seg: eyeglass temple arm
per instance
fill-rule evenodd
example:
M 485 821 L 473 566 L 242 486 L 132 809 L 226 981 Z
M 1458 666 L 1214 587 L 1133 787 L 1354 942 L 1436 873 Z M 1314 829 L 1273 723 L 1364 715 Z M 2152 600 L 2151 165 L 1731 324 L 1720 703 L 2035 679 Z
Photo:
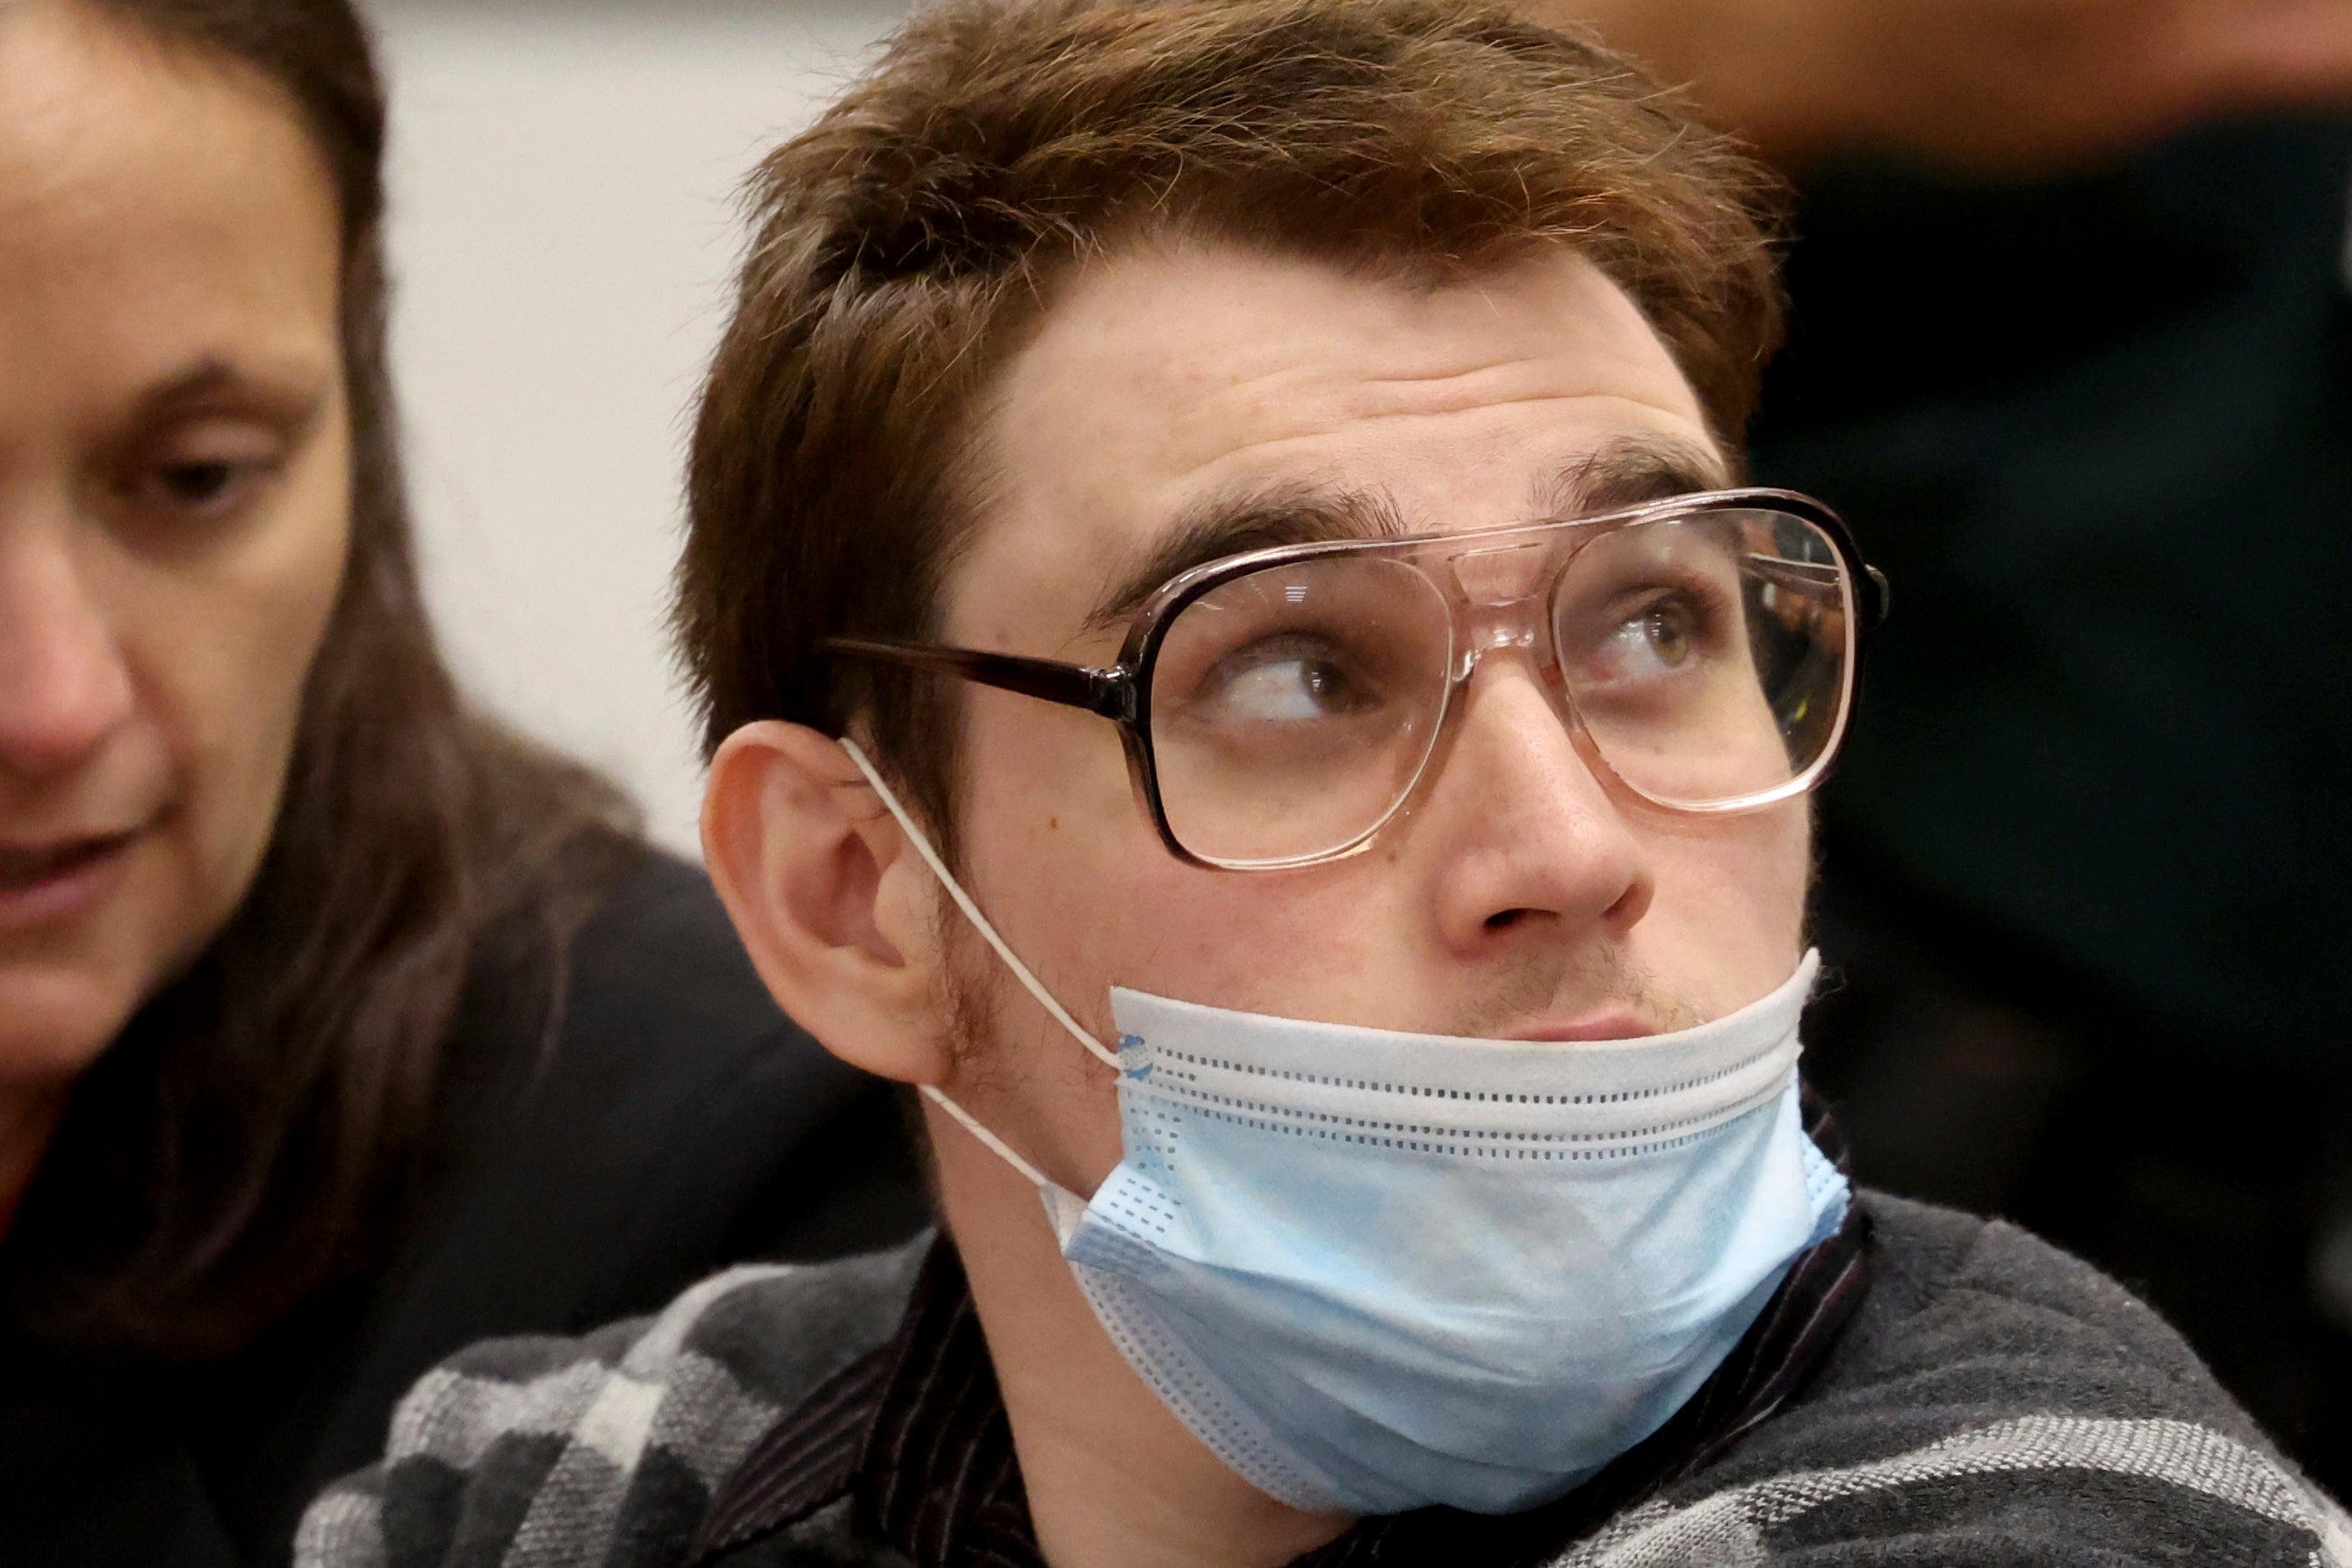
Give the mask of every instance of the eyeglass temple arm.
M 1885 574 L 1879 567 L 1865 564 L 1863 569 L 1864 577 L 1870 586 L 1871 591 L 1864 606 L 1864 631 L 1874 631 L 1885 621 L 1891 610 L 1892 599 L 1891 584 Z
M 1892 603 L 1891 586 L 1885 572 L 1864 560 L 1850 526 L 1838 514 L 1813 499 L 1790 491 L 1756 489 L 1721 492 L 1706 499 L 1717 506 L 1762 504 L 1804 518 L 1829 532 L 1853 579 L 1861 638 L 1864 640 L 1886 620 Z
M 944 646 L 834 637 L 822 643 L 827 651 L 971 680 L 987 686 L 1092 712 L 1126 725 L 1135 723 L 1139 700 L 1133 675 L 1124 668 L 1096 668 L 1074 664 Z

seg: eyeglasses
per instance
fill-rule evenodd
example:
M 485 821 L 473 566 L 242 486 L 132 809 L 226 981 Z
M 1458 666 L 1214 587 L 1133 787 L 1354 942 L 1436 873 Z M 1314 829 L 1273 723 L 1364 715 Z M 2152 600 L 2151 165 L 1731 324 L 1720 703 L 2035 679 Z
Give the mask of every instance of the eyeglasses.
M 1184 573 L 1158 588 L 1135 613 L 1117 664 L 1100 668 L 942 646 L 831 637 L 828 651 L 972 680 L 1101 715 L 1120 726 L 1137 795 L 1171 853 L 1187 862 L 1235 870 L 1301 867 L 1360 851 L 1403 806 L 1439 753 L 1462 692 L 1484 657 L 1503 650 L 1529 657 L 1591 757 L 1633 795 L 1671 811 L 1715 814 L 1755 809 L 1810 790 L 1830 767 L 1849 720 L 1863 640 L 1885 614 L 1885 579 L 1863 563 L 1845 526 L 1825 505 L 1791 492 L 1748 489 L 1688 495 L 1603 516 L 1435 536 L 1355 539 L 1250 551 Z

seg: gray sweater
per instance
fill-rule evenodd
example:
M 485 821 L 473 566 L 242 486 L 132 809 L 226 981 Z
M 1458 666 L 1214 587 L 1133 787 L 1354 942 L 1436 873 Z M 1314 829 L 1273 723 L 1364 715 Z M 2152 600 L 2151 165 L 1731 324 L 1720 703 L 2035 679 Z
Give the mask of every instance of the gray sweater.
M 2352 1568 L 2352 1521 L 2282 1461 L 2164 1322 L 2115 1283 L 2012 1226 L 1867 1194 L 1875 1224 L 1876 1275 L 1869 1295 L 1814 1382 L 1715 1462 L 1615 1518 L 1556 1560 L 1556 1568 L 1782 1568 L 2179 1564 Z M 761 1434 L 819 1384 L 891 1335 L 922 1252 L 919 1245 L 841 1264 L 740 1268 L 698 1284 L 656 1318 L 617 1324 L 583 1340 L 521 1339 L 479 1344 L 425 1377 L 398 1409 L 384 1462 L 331 1488 L 310 1510 L 297 1544 L 297 1568 L 673 1568 L 684 1562 L 712 1496 Z M 763 1545 L 761 1563 L 902 1564 L 891 1550 L 860 1538 L 845 1509 L 836 1505 Z

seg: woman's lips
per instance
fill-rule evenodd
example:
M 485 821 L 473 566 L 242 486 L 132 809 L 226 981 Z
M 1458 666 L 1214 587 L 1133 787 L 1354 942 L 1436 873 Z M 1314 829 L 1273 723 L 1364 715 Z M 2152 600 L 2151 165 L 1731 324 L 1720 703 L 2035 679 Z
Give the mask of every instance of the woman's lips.
M 0 842 L 0 931 L 21 931 L 71 920 L 95 906 L 111 888 L 138 836 L 137 832 L 82 836 L 36 846 Z

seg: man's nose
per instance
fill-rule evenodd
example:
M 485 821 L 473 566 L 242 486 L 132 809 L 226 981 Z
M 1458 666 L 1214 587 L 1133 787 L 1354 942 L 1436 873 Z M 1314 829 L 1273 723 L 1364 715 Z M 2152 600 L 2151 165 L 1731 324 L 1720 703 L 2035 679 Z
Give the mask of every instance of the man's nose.
M 0 510 L 0 773 L 37 778 L 68 770 L 82 762 L 131 715 L 134 705 L 133 685 L 116 637 L 74 557 L 68 527 L 48 525 Z
M 1600 928 L 1628 929 L 1643 915 L 1654 893 L 1654 870 L 1611 794 L 1579 747 L 1562 713 L 1525 658 L 1486 658 L 1462 694 L 1465 709 L 1424 816 L 1440 837 L 1446 858 L 1439 892 L 1439 916 L 1446 941 L 1465 953 L 1522 940 L 1538 927 L 1551 940 L 1577 941 Z

